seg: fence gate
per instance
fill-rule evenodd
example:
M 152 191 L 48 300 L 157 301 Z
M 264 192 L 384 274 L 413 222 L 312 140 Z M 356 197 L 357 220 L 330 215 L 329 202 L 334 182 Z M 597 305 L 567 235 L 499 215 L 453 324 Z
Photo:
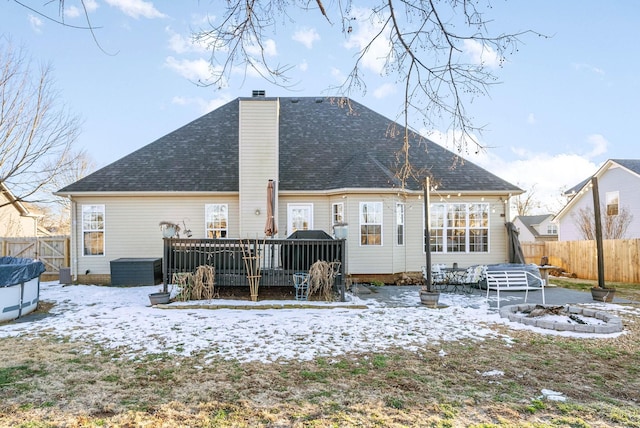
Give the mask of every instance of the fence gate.
M 0 238 L 1 248 L 2 250 L 0 255 L 7 256 L 25 258 L 36 258 L 42 261 L 46 267 L 46 273 L 59 273 L 60 267 L 69 266 L 69 246 L 70 240 L 68 236 L 48 236 L 45 237 Z

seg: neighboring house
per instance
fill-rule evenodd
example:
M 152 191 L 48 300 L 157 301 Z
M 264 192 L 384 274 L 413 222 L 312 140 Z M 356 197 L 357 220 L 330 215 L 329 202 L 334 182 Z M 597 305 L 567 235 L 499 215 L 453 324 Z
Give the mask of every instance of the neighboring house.
M 552 214 L 546 214 L 542 215 L 518 216 L 513 220 L 513 222 L 519 232 L 519 242 L 536 242 L 553 241 L 558 240 L 557 225 L 552 221 L 554 217 Z
M 32 237 L 43 234 L 43 230 L 38 226 L 38 219 L 42 216 L 27 204 L 20 201 L 8 188 L 4 183 L 0 182 L 0 237 Z
M 276 184 L 275 217 L 281 239 L 300 229 L 323 230 L 333 235 L 333 225 L 347 223 L 348 267 L 351 274 L 385 275 L 403 272 L 419 272 L 425 263 L 424 230 L 423 177 L 408 181 L 404 189 L 397 177 L 398 153 L 403 141 L 403 127 L 354 101 L 323 98 L 279 98 L 258 96 L 236 99 L 55 193 L 70 198 L 72 203 L 72 275 L 79 281 L 100 281 L 109 277 L 111 260 L 132 257 L 161 257 L 163 246 L 159 222 L 172 221 L 191 230 L 193 237 L 248 238 L 264 237 L 267 182 L 272 178 Z M 465 265 L 505 262 L 508 258 L 505 219 L 510 218 L 508 198 L 523 191 L 470 162 L 460 162 L 456 155 L 412 132 L 410 138 L 412 163 L 421 171 L 427 171 L 432 178 L 431 207 L 432 262 Z
M 640 186 L 640 159 L 609 159 L 602 165 L 594 175 L 598 182 L 598 192 L 600 199 L 601 214 L 619 215 L 624 209 L 633 217 L 624 238 L 629 239 L 640 238 L 640 194 L 638 190 Z M 577 219 L 579 211 L 584 208 L 589 209 L 593 212 L 593 194 L 591 186 L 591 176 L 582 182 L 565 192 L 570 199 L 553 220 L 558 224 L 558 237 L 560 241 L 584 240 L 579 230 Z

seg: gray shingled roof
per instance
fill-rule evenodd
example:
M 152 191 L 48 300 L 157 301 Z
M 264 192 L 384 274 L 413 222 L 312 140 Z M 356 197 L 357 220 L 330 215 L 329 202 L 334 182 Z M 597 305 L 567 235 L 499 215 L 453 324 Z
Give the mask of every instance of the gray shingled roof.
M 538 230 L 533 226 L 538 225 L 548 218 L 552 214 L 546 214 L 542 215 L 520 216 L 517 217 L 532 234 L 535 238 L 541 235 Z
M 611 159 L 612 161 L 617 163 L 637 174 L 640 174 L 640 159 Z
M 399 185 L 393 174 L 397 169 L 396 153 L 402 145 L 402 133 L 389 133 L 392 127 L 403 127 L 358 103 L 350 100 L 352 110 L 326 99 L 306 98 L 280 98 L 279 152 L 280 164 L 279 190 L 326 190 L 344 188 L 393 188 Z M 238 191 L 238 114 L 240 97 L 72 184 L 62 189 L 58 193 L 94 192 L 173 191 Z M 456 155 L 436 144 L 418 136 L 413 136 L 411 155 L 413 164 L 430 172 L 440 191 L 487 191 L 522 192 L 519 188 L 467 161 L 452 168 Z M 407 188 L 420 190 L 420 183 L 409 182 Z
M 609 161 L 616 163 L 633 172 L 640 175 L 640 159 L 609 159 Z M 564 192 L 565 195 L 569 195 L 573 193 L 577 193 L 579 191 L 592 179 L 589 177 L 572 187 L 568 189 Z

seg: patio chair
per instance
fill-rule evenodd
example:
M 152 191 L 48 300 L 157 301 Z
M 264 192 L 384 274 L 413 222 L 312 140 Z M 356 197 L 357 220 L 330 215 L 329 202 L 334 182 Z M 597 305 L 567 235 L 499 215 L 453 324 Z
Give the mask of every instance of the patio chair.
M 432 264 L 431 269 L 432 283 L 436 288 L 441 291 L 446 291 L 447 284 L 444 270 L 443 269 L 447 266 L 443 264 Z M 426 282 L 427 277 L 426 266 L 422 266 L 422 270 L 423 276 Z
M 465 273 L 464 282 L 464 291 L 471 294 L 473 286 L 480 289 L 480 281 L 486 277 L 486 265 L 477 265 L 468 267 Z
M 295 299 L 300 301 L 304 301 L 308 300 L 309 282 L 309 273 L 294 273 L 293 277 L 295 292 Z

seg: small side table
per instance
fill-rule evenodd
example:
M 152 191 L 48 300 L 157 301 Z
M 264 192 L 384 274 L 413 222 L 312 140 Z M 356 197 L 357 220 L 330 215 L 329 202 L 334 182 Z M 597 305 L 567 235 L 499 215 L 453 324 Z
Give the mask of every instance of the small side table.
M 549 272 L 550 270 L 559 269 L 559 267 L 551 265 L 541 265 L 543 266 L 538 266 L 538 268 L 541 274 L 541 278 L 545 281 L 545 286 L 548 285 L 548 280 Z

